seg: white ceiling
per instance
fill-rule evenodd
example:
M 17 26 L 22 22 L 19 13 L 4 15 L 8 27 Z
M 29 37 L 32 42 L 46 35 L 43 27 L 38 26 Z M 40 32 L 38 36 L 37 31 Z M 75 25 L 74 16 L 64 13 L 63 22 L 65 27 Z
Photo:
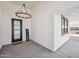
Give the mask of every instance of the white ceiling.
M 61 3 L 59 4 L 70 6 L 70 5 L 74 5 L 74 7 L 69 8 L 66 10 L 64 10 L 64 14 L 68 17 L 72 19 L 70 20 L 74 20 L 79 21 L 79 1 L 77 2 L 78 1 L 74 2 L 76 1 L 71 2 L 73 1 L 70 2 L 66 1 L 62 2 L 61 0 L 61 2 L 57 1 L 51 1 L 57 3 L 57 4 Z M 24 3 L 25 3 L 27 8 L 30 9 L 39 3 L 39 1 L 12 1 L 10 2 L 17 5 L 21 5 L 20 6 Z M 46 1 L 45 0 L 45 2 L 46 2 Z
M 23 3 L 25 3 L 27 8 L 30 9 L 39 2 L 35 1 L 36 2 L 32 1 L 11 1 L 11 3 L 21 6 L 22 6 Z
M 66 10 L 65 10 L 64 14 L 69 18 L 70 18 L 70 21 L 74 22 L 75 21 L 79 21 L 79 5 L 76 6 L 71 8 L 70 8 Z

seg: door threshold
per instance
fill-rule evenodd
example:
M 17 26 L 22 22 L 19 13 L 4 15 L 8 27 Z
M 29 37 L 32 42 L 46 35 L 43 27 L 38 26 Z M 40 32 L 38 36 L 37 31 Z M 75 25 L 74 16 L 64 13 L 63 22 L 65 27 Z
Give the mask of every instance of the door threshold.
M 12 45 L 20 44 L 24 41 L 16 41 L 18 42 L 13 42 Z

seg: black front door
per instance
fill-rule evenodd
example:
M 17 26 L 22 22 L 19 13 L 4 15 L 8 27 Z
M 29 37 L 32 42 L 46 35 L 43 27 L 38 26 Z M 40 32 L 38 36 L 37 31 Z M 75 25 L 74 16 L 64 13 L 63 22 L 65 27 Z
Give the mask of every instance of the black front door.
M 22 21 L 23 20 L 19 19 L 12 18 L 12 42 L 22 41 Z

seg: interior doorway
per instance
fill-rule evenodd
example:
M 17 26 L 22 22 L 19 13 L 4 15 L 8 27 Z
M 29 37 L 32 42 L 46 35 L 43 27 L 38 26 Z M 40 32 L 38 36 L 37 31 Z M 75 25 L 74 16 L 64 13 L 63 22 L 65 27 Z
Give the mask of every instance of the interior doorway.
M 79 21 L 77 20 L 73 20 L 75 21 L 70 21 L 70 36 L 78 36 L 79 38 Z

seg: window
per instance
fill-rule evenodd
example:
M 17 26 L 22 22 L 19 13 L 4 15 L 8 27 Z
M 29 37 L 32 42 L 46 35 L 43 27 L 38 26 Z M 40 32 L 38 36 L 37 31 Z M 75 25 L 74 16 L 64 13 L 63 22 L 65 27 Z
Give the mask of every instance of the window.
M 61 16 L 61 35 L 64 35 L 68 33 L 68 19 L 62 15 Z

